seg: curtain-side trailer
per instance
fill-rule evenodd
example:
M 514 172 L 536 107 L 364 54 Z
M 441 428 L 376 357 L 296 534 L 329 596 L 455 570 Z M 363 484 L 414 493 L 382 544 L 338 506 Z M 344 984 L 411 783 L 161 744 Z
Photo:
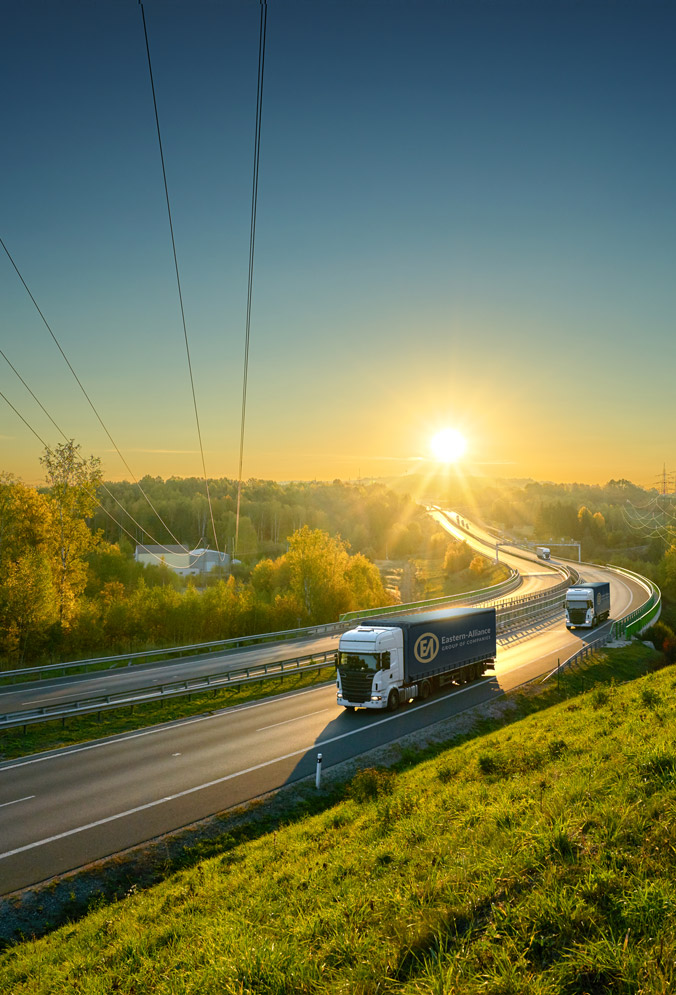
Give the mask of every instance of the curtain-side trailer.
M 426 698 L 434 691 L 450 683 L 463 684 L 481 677 L 494 663 L 496 651 L 496 609 L 483 607 L 442 610 L 396 616 L 386 616 L 362 620 L 357 626 L 341 635 L 337 657 L 337 703 L 349 709 L 357 707 L 394 710 L 407 699 Z

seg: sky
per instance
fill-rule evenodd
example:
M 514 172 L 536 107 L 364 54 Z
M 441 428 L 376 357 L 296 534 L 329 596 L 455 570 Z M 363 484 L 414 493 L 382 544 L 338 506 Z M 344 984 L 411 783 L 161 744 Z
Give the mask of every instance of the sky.
M 462 465 L 469 474 L 595 483 L 623 477 L 646 486 L 676 466 L 673 432 L 676 289 L 676 131 L 674 127 L 676 7 L 672 2 L 477 0 L 321 0 L 270 0 L 268 7 L 243 476 L 283 480 L 382 477 L 418 470 L 431 459 L 430 438 L 447 426 L 461 431 L 468 442 Z M 141 14 L 138 0 L 29 0 L 5 8 L 0 43 L 0 86 L 4 97 L 0 235 L 36 304 L 0 246 L 0 348 L 64 434 L 101 459 L 107 480 L 130 479 L 117 447 L 135 476 L 202 476 L 202 467 L 172 250 Z M 207 474 L 237 478 L 238 468 L 251 208 L 260 4 L 253 0 L 144 0 L 188 338 Z M 0 397 L 0 469 L 37 484 L 43 447 L 63 441 L 53 424 L 0 355 L 0 390 L 16 411 Z M 97 418 L 34 306 L 38 305 L 104 425 Z

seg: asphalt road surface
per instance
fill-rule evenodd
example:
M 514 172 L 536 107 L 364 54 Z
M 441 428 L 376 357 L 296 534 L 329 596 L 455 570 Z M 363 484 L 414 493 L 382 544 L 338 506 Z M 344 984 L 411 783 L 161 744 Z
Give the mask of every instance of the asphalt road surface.
M 393 714 L 338 709 L 333 684 L 42 755 L 0 764 L 0 895 L 33 884 L 243 802 L 314 772 L 317 752 L 322 752 L 324 769 L 497 696 L 535 676 L 549 672 L 589 640 L 603 633 L 604 626 L 589 632 L 568 632 L 561 618 L 501 639 L 494 675 L 423 702 L 413 702 Z M 641 586 L 602 569 L 582 567 L 584 579 L 610 579 L 614 618 L 624 614 L 647 599 Z M 558 576 L 542 570 L 537 561 L 533 565 L 535 573 Z

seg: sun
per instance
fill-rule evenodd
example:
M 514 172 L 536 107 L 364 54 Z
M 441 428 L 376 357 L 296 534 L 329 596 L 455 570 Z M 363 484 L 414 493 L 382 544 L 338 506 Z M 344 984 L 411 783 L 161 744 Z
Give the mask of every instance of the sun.
M 466 451 L 467 445 L 465 438 L 457 429 L 447 428 L 438 432 L 430 441 L 430 447 L 435 457 L 439 462 L 452 463 L 460 459 Z

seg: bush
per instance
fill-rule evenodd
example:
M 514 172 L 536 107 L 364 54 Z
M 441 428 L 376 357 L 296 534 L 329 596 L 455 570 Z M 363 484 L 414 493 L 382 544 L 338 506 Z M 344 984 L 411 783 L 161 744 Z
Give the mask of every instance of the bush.
M 663 652 L 665 651 L 665 644 L 668 640 L 675 641 L 676 635 L 672 629 L 668 625 L 661 621 L 657 621 L 644 632 L 641 637 L 643 640 L 652 642 L 656 649 Z
M 384 794 L 390 794 L 393 788 L 394 776 L 393 772 L 378 768 L 366 768 L 357 772 L 350 782 L 348 789 L 348 796 L 358 802 L 362 803 L 374 800 Z

